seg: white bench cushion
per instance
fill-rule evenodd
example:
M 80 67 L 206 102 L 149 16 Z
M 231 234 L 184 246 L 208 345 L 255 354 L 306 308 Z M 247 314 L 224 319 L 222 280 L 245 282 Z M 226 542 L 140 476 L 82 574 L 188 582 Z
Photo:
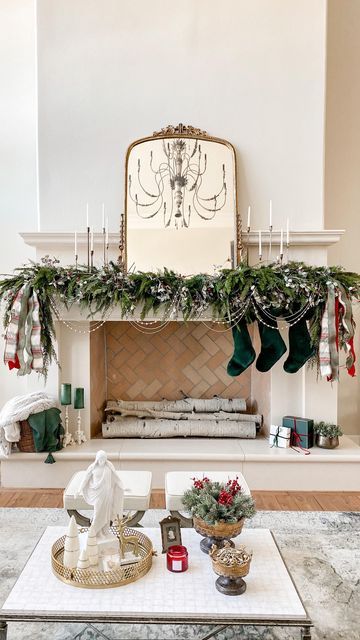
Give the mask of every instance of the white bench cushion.
M 124 509 L 128 510 L 145 511 L 149 508 L 151 492 L 152 473 L 147 471 L 116 471 L 124 486 Z M 91 510 L 93 507 L 87 504 L 82 496 L 75 498 L 75 494 L 77 493 L 86 471 L 76 472 L 70 480 L 63 493 L 64 508 L 68 510 Z
M 182 497 L 185 491 L 193 486 L 192 477 L 200 478 L 206 476 L 215 481 L 222 482 L 226 482 L 230 479 L 238 478 L 239 483 L 246 494 L 251 495 L 250 490 L 242 474 L 238 471 L 230 471 L 226 472 L 218 471 L 188 471 L 184 472 L 170 472 L 166 473 L 165 480 L 166 508 L 170 511 L 184 511 L 184 507 L 182 503 Z

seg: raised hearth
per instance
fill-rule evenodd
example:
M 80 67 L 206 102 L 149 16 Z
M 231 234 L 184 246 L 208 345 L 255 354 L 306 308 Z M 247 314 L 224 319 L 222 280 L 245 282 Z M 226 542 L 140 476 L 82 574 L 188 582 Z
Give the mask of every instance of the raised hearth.
M 261 437 L 254 440 L 222 439 L 164 439 L 160 440 L 122 439 L 110 440 L 94 439 L 80 446 L 76 446 L 54 453 L 56 464 L 44 464 L 46 454 L 13 453 L 8 459 L 1 459 L 2 487 L 43 487 L 64 488 L 74 472 L 88 467 L 98 449 L 105 449 L 116 469 L 129 470 L 147 470 L 153 473 L 152 488 L 164 488 L 164 475 L 166 471 L 207 470 L 225 471 L 238 468 L 245 478 L 251 490 L 359 491 L 360 446 L 344 435 L 337 450 L 327 450 L 314 447 L 308 456 L 299 454 L 291 449 L 278 449 L 269 447 L 267 439 Z

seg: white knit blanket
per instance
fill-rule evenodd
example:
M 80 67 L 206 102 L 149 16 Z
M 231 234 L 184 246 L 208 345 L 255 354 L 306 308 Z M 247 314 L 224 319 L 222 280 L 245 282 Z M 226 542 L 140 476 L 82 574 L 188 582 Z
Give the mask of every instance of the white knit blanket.
M 38 413 L 50 408 L 57 406 L 57 401 L 53 398 L 44 392 L 35 392 L 28 394 L 14 397 L 5 404 L 0 412 L 0 452 L 7 456 L 11 453 L 11 443 L 18 442 L 20 438 L 20 426 L 19 422 L 27 419 L 30 415 Z

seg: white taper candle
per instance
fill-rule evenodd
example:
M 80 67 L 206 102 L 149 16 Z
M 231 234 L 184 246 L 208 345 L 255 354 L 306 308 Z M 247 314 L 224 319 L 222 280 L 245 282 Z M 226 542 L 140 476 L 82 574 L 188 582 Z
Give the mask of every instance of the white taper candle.
M 272 225 L 272 200 L 270 200 L 269 209 L 269 226 L 271 229 Z
M 75 258 L 78 254 L 77 253 L 77 231 L 75 231 L 75 248 L 74 250 L 75 254 Z
M 251 222 L 251 207 L 249 204 L 248 208 L 247 225 L 247 229 L 250 230 Z
M 90 250 L 93 251 L 94 249 L 94 232 L 93 227 L 91 227 L 90 244 Z
M 106 229 L 105 228 L 105 206 L 103 202 L 102 204 L 102 230 Z
M 281 227 L 280 238 L 280 255 L 283 255 L 283 230 Z
M 259 230 L 259 258 L 262 254 L 262 245 L 261 230 Z
M 110 244 L 109 243 L 109 219 L 107 216 L 106 221 L 106 245 Z
M 89 228 L 89 206 L 87 202 L 86 207 L 86 226 L 88 230 Z
M 289 245 L 289 218 L 287 218 L 286 227 L 286 243 L 288 247 Z

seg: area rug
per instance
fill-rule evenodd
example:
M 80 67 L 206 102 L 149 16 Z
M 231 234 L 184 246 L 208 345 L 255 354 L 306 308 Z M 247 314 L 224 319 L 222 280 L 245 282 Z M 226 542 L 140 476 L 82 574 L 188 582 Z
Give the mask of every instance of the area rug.
M 306 608 L 315 625 L 312 636 L 316 640 L 360 640 L 359 612 L 360 608 L 360 513 L 308 512 L 267 512 L 258 513 L 246 526 L 251 528 L 260 527 L 271 529 L 297 586 Z M 47 525 L 65 525 L 69 522 L 66 513 L 60 509 L 0 509 L 0 605 L 2 605 L 38 539 Z M 173 640 L 180 638 L 195 640 L 207 632 L 209 627 L 177 625 L 121 625 L 47 624 L 9 623 L 8 640 L 47 640 L 51 638 L 59 640 Z M 218 640 L 300 640 L 300 629 L 263 627 L 237 626 L 228 629 L 217 636 Z M 156 526 L 167 512 L 158 510 L 148 511 L 142 522 L 144 526 Z

